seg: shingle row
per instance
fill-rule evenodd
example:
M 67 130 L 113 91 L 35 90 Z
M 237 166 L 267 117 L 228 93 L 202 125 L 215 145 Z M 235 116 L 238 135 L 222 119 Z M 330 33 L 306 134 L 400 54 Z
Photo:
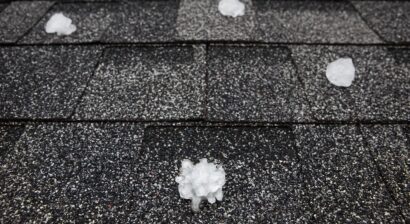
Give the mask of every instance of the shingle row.
M 28 125 L 22 134 L 18 127 L 9 126 L 0 128 L 0 136 L 17 136 L 7 153 L 0 156 L 0 221 L 5 222 L 88 222 L 92 221 L 120 223 L 129 222 L 223 222 L 246 223 L 276 222 L 299 223 L 339 223 L 352 222 L 405 223 L 410 217 L 408 206 L 410 199 L 408 184 L 410 180 L 409 125 L 378 125 L 374 126 L 334 125 L 303 125 L 276 127 L 165 127 L 126 123 L 107 124 L 83 123 L 49 123 L 37 125 Z M 181 160 L 186 158 L 196 161 L 203 157 L 221 162 L 226 170 L 227 180 L 224 190 L 224 200 L 215 204 L 202 204 L 200 213 L 192 213 L 189 201 L 180 199 L 175 181 Z
M 246 0 L 246 14 L 240 17 L 232 18 L 222 16 L 217 10 L 218 0 L 205 0 L 201 1 L 192 0 L 138 1 L 105 3 L 101 2 L 87 3 L 56 3 L 45 1 L 25 1 L 13 2 L 0 13 L 0 43 L 66 43 L 91 42 L 120 43 L 186 41 L 232 40 L 289 43 L 381 43 L 385 42 L 400 43 L 408 43 L 410 34 L 409 19 L 410 21 L 410 2 L 372 1 L 288 1 Z M 45 33 L 44 26 L 48 19 L 56 12 L 62 12 L 67 16 L 72 19 L 78 30 L 70 36 L 60 36 Z M 387 9 L 390 13 L 384 13 Z
M 0 47 L 0 92 L 0 119 L 65 119 L 88 120 L 175 120 L 204 119 L 212 121 L 251 121 L 266 122 L 325 121 L 408 121 L 410 117 L 410 105 L 409 100 L 410 86 L 408 77 L 410 70 L 409 49 L 400 47 L 352 46 L 273 46 L 269 45 L 247 46 L 210 45 L 207 50 L 204 45 L 112 47 L 106 48 L 88 46 L 42 46 Z M 347 88 L 334 86 L 327 80 L 325 73 L 327 64 L 341 57 L 351 57 L 356 68 L 356 76 L 352 86 Z

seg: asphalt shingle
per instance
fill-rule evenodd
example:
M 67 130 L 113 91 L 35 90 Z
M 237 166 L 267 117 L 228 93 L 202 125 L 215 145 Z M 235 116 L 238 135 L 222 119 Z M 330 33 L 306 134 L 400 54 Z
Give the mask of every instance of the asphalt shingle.
M 392 125 L 378 125 L 374 126 L 362 125 L 361 129 L 364 139 L 367 144 L 368 149 L 374 158 L 382 175 L 386 180 L 388 185 L 393 193 L 394 197 L 401 207 L 403 213 L 407 220 L 410 220 L 410 207 L 408 206 L 410 203 L 410 137 L 405 135 L 407 130 L 403 128 L 406 126 Z
M 236 128 L 218 127 L 148 127 L 145 131 L 141 156 L 144 160 L 139 167 L 139 172 L 144 175 L 140 182 L 150 183 L 143 190 L 141 202 L 145 205 L 143 215 L 139 222 L 198 223 L 208 222 L 213 223 L 265 223 L 272 222 L 295 223 L 303 214 L 299 197 L 299 172 L 294 144 L 294 137 L 290 128 L 275 127 L 271 128 L 262 128 L 240 127 Z M 223 165 L 226 173 L 226 181 L 223 201 L 214 204 L 202 203 L 200 212 L 196 214 L 191 210 L 190 201 L 180 198 L 175 180 L 183 159 L 189 159 L 195 162 L 202 158 L 208 158 L 210 162 L 217 161 Z
M 31 27 L 35 25 L 54 3 L 50 1 L 17 1 L 9 4 L 7 8 L 0 12 L 0 42 L 5 43 L 13 43 L 19 40 Z
M 85 87 L 96 66 L 100 52 L 100 48 L 94 47 L 90 47 L 56 46 L 51 47 L 6 47 L 0 48 L 0 90 L 0 119 L 16 119 L 67 118 L 73 111 L 78 99 Z
M 110 13 L 115 7 L 110 4 L 93 3 L 83 4 L 73 4 L 59 4 L 54 7 L 50 11 L 36 26 L 33 30 L 20 41 L 23 43 L 75 43 L 79 42 L 82 43 L 99 41 L 105 30 L 112 21 L 112 13 Z M 72 20 L 72 23 L 76 26 L 77 30 L 70 35 L 65 35 L 49 34 L 45 32 L 45 25 L 52 15 L 60 12 Z
M 245 15 L 236 17 L 235 18 L 224 16 L 218 11 L 218 0 L 212 0 L 210 10 L 211 20 L 210 27 L 211 25 L 211 30 L 209 38 L 211 40 L 252 40 L 255 33 L 255 10 L 251 0 L 241 0 L 245 5 Z
M 205 50 L 203 46 L 190 46 L 167 47 L 153 46 L 126 48 L 111 48 L 107 49 L 104 57 L 78 109 L 75 118 L 80 119 L 191 119 L 200 118 L 203 113 L 204 90 L 205 84 Z
M 364 147 L 361 135 L 355 126 L 339 126 L 327 125 L 323 126 L 311 125 L 295 126 L 295 136 L 302 166 L 302 172 L 304 176 L 304 189 L 310 189 L 303 195 L 309 199 L 309 205 L 312 209 L 311 220 L 314 223 L 359 223 L 363 221 L 378 223 L 404 223 L 403 217 L 401 216 L 400 207 L 396 205 L 385 184 L 379 174 L 368 149 Z
M 0 156 L 2 156 L 7 152 L 12 149 L 24 130 L 24 126 L 22 125 L 0 125 Z
M 300 89 L 296 74 L 296 69 L 292 63 L 289 49 L 285 47 L 262 47 L 250 46 L 246 47 L 220 46 L 214 45 L 209 48 L 208 61 L 207 65 L 209 70 L 208 79 L 208 116 L 210 120 L 229 121 L 272 121 L 281 122 L 294 120 L 298 113 L 300 102 L 300 98 L 296 97 L 295 92 Z
M 218 0 L 206 0 L 202 1 L 188 0 L 182 0 L 178 12 L 177 25 L 176 23 L 178 34 L 178 39 L 187 40 L 253 40 L 255 27 L 255 11 L 251 0 L 245 0 L 241 1 L 246 5 L 246 11 L 244 16 L 239 16 L 235 18 L 222 15 L 218 10 Z
M 0 2 L 0 14 L 3 10 L 4 9 L 9 5 L 6 3 L 4 3 Z
M 18 145 L 0 160 L 1 167 L 0 172 L 0 223 L 29 223 L 50 222 L 54 223 L 69 222 L 87 222 L 124 223 L 136 216 L 140 207 L 139 201 L 141 189 L 148 183 L 142 183 L 135 170 L 139 160 L 138 154 L 143 132 L 141 126 L 130 124 L 57 124 L 43 124 L 36 127 L 29 127 L 20 140 Z
M 108 28 L 103 36 L 102 41 L 111 43 L 126 42 L 147 42 L 170 41 L 175 39 L 176 35 L 176 22 L 179 3 L 175 0 L 169 1 L 146 1 L 126 2 L 122 3 L 117 10 L 113 10 L 113 16 L 112 14 L 113 21 Z
M 206 40 L 210 35 L 210 18 L 209 11 L 211 0 L 205 0 L 201 1 L 193 0 L 181 0 L 180 5 L 178 9 L 178 14 L 176 24 L 177 35 L 178 33 L 177 39 L 186 40 Z
M 254 3 L 256 6 L 256 18 L 258 26 L 258 36 L 262 41 L 277 42 L 282 42 L 286 43 L 291 42 L 318 43 L 377 43 L 381 42 L 377 35 L 371 30 L 361 18 L 355 9 L 346 1 L 280 1 L 258 0 Z
M 406 1 L 351 1 L 356 8 L 370 27 L 374 29 L 385 41 L 390 42 L 400 43 L 405 42 L 410 42 L 410 2 Z
M 298 73 L 304 85 L 303 92 L 308 102 L 305 103 L 304 114 L 309 114 L 317 120 L 324 121 L 356 121 L 360 120 L 381 121 L 396 121 L 401 120 L 406 121 L 410 120 L 410 106 L 409 102 L 410 84 L 408 78 L 410 71 L 409 48 L 403 48 L 369 47 L 339 46 L 291 46 L 292 55 L 298 68 Z M 341 57 L 351 57 L 356 70 L 356 76 L 351 86 L 347 88 L 334 86 L 327 79 L 325 75 L 327 64 Z

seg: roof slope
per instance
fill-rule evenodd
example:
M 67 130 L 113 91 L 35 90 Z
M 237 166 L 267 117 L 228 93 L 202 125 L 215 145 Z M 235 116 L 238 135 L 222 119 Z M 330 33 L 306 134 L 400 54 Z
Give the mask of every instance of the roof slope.
M 230 18 L 220 15 L 217 9 L 218 0 L 144 0 L 116 1 L 69 0 L 63 1 L 0 1 L 0 223 L 29 222 L 187 223 L 196 222 L 217 223 L 344 223 L 348 222 L 403 223 L 410 220 L 410 1 L 288 1 L 244 0 L 246 11 L 243 17 Z M 189 201 L 180 199 L 175 180 L 182 159 L 198 160 L 204 157 L 221 162 L 227 172 L 224 200 L 215 204 L 202 203 L 200 213 L 192 213 Z M 325 74 L 327 64 L 341 57 L 352 57 L 357 76 L 349 88 L 337 87 L 327 81 Z M 44 33 L 45 23 L 55 12 L 63 12 L 78 28 L 70 37 Z

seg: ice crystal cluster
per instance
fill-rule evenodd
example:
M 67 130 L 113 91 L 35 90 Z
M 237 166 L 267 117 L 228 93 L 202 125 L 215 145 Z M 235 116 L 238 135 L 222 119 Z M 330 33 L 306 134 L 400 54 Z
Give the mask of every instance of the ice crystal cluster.
M 225 183 L 225 172 L 222 166 L 217 165 L 213 163 L 208 163 L 207 159 L 201 159 L 200 162 L 194 165 L 190 160 L 186 159 L 182 161 L 182 166 L 180 171 L 180 175 L 176 177 L 176 181 L 179 185 L 178 188 L 180 196 L 185 199 L 192 199 L 192 209 L 195 211 L 199 211 L 199 206 L 202 200 L 206 200 L 211 204 L 216 202 L 216 200 L 221 201 L 223 197 L 222 187 Z
M 49 19 L 45 26 L 45 29 L 47 33 L 57 33 L 57 35 L 69 35 L 75 31 L 76 31 L 76 26 L 72 24 L 72 20 L 68 18 L 61 13 L 56 13 Z

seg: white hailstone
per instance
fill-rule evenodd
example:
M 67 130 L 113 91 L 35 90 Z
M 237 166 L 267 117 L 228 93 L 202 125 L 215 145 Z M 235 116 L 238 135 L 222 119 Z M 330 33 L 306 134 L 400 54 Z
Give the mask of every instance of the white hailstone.
M 69 35 L 75 31 L 76 30 L 76 26 L 72 24 L 72 20 L 66 17 L 61 13 L 56 13 L 49 19 L 45 26 L 45 29 L 47 33 L 57 33 L 57 35 Z
M 220 0 L 218 5 L 218 9 L 221 14 L 225 16 L 233 16 L 231 17 L 243 16 L 245 13 L 245 7 L 244 3 L 243 3 L 238 0 Z
M 355 75 L 355 68 L 354 66 L 351 58 L 341 58 L 328 64 L 326 72 L 326 76 L 329 81 L 330 82 L 336 86 L 349 87 L 354 79 Z
M 192 199 L 192 209 L 195 211 L 199 211 L 199 206 L 202 200 L 207 199 L 209 203 L 213 204 L 216 200 L 221 201 L 223 197 L 222 187 L 225 183 L 225 172 L 222 166 L 217 166 L 216 164 L 207 162 L 207 159 L 201 159 L 200 162 L 194 165 L 190 160 L 186 159 L 182 161 L 182 166 L 180 172 L 180 176 L 176 177 L 176 181 L 179 185 L 178 188 L 181 198 L 188 199 Z

